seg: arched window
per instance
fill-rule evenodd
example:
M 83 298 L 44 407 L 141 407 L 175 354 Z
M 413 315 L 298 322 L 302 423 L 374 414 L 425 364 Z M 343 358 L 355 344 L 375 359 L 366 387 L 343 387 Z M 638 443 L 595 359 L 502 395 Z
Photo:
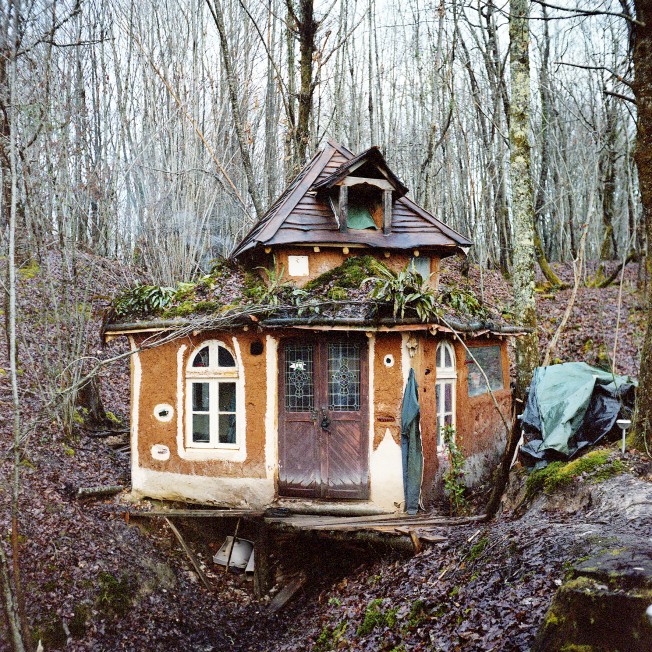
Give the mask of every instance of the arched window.
M 437 348 L 436 357 L 436 401 L 437 423 L 437 445 L 439 450 L 443 449 L 443 442 L 442 429 L 446 426 L 455 426 L 456 381 L 457 377 L 455 359 L 455 352 L 451 343 L 447 341 L 441 341 Z
M 186 431 L 186 446 L 192 448 L 237 448 L 239 444 L 236 410 L 239 372 L 235 356 L 221 341 L 211 341 L 206 343 L 191 356 L 186 371 L 186 402 L 187 408 Z

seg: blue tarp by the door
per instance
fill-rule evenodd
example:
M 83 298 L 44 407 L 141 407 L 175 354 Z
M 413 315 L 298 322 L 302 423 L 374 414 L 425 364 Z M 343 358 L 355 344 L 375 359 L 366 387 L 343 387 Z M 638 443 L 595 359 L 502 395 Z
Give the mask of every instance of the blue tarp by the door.
M 575 362 L 537 368 L 534 373 L 522 421 L 524 428 L 529 435 L 529 442 L 521 449 L 526 465 L 531 466 L 559 459 L 570 458 L 586 447 L 596 443 L 610 432 L 619 416 L 629 418 L 634 402 L 635 381 L 626 376 L 619 376 L 587 364 Z
M 408 379 L 403 398 L 401 417 L 401 440 L 404 490 L 407 514 L 416 514 L 418 510 L 423 467 L 422 445 L 419 422 L 420 418 L 420 409 L 418 399 L 418 386 L 415 379 L 414 369 L 410 369 Z

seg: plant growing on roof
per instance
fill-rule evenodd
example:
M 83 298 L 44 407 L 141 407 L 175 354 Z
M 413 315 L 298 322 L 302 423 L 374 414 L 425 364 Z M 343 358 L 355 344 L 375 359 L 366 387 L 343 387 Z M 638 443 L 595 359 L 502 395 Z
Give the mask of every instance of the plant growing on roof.
M 117 297 L 113 303 L 113 308 L 117 316 L 143 316 L 157 312 L 169 305 L 175 293 L 175 289 L 170 287 L 164 287 L 149 285 L 138 285 L 129 289 Z
M 426 280 L 413 267 L 407 266 L 397 274 L 383 265 L 376 268 L 377 276 L 367 280 L 373 280 L 375 284 L 369 296 L 378 301 L 392 304 L 394 319 L 399 315 L 403 319 L 406 309 L 414 309 L 420 320 L 424 322 L 433 317 L 438 315 L 438 307 L 434 291 L 426 285 Z
M 448 306 L 456 312 L 473 317 L 487 317 L 487 310 L 473 292 L 456 286 L 451 287 L 442 288 L 440 294 L 440 301 Z

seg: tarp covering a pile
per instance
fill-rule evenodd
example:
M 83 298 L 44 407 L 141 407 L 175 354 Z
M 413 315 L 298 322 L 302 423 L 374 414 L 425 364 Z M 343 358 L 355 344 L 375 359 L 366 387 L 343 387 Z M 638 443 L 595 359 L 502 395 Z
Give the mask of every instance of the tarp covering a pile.
M 538 463 L 571 458 L 583 449 L 601 440 L 612 430 L 618 418 L 629 418 L 634 406 L 634 394 L 636 382 L 627 376 L 618 376 L 582 362 L 575 362 L 537 368 L 534 373 L 522 419 L 522 423 L 528 443 L 520 448 L 525 465 L 532 466 Z

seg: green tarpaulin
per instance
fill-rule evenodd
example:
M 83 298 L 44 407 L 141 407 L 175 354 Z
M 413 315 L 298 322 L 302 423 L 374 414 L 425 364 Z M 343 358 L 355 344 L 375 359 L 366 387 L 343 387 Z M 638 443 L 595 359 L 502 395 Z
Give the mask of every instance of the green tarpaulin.
M 347 227 L 350 229 L 360 230 L 365 229 L 378 229 L 368 209 L 361 206 L 349 205 L 347 217 Z
M 534 373 L 523 418 L 523 426 L 537 432 L 540 438 L 523 447 L 525 453 L 542 460 L 546 451 L 553 452 L 559 456 L 571 456 L 580 449 L 595 442 L 611 430 L 623 405 L 629 401 L 628 395 L 636 383 L 626 376 L 618 376 L 584 363 L 576 362 L 537 368 Z

